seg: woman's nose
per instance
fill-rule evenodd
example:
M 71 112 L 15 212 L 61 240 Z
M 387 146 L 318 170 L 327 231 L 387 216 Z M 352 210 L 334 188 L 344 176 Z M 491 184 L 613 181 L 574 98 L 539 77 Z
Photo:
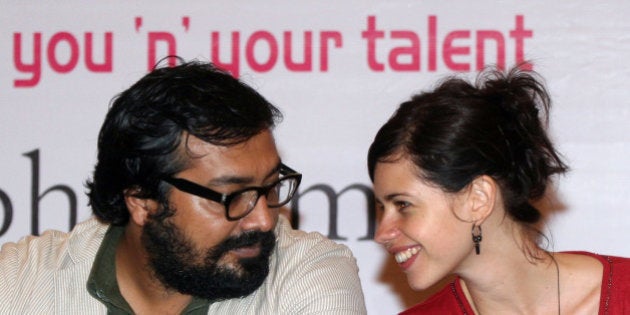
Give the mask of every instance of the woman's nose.
M 381 245 L 385 245 L 390 242 L 397 237 L 400 233 L 398 226 L 398 220 L 386 215 L 384 215 L 378 223 L 376 232 L 374 240 Z

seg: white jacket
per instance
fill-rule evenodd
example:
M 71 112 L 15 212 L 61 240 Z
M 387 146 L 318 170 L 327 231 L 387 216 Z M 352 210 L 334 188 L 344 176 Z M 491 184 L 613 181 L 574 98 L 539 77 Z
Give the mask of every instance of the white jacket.
M 277 235 L 277 246 L 271 258 L 269 275 L 259 289 L 243 299 L 232 299 L 214 303 L 209 307 L 209 314 L 366 314 L 363 294 L 360 284 L 356 261 L 347 247 L 328 240 L 318 233 L 307 233 L 291 229 L 287 220 L 281 216 L 275 231 Z M 38 237 L 28 236 L 15 243 L 5 243 L 0 250 L 0 314 L 107 314 L 107 308 L 87 292 L 86 285 L 94 259 L 108 227 L 93 218 L 77 225 L 70 233 L 47 231 Z

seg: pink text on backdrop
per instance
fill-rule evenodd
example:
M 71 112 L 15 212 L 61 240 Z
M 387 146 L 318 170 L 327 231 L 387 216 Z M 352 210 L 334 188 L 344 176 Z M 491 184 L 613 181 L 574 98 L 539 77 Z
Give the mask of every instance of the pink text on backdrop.
M 328 71 L 330 47 L 338 48 L 342 47 L 342 36 L 340 32 L 334 31 L 319 31 L 318 45 L 313 45 L 313 31 L 304 31 L 303 36 L 302 52 L 294 52 L 294 33 L 286 30 L 279 39 L 269 31 L 259 30 L 248 36 L 245 41 L 244 59 L 250 69 L 262 73 L 270 71 L 277 66 L 279 56 L 282 55 L 282 63 L 287 70 L 295 72 L 315 72 L 313 65 L 313 47 L 319 47 L 319 71 L 324 72 Z M 219 67 L 231 72 L 234 76 L 239 77 L 241 69 L 241 31 L 232 31 L 228 40 L 221 40 L 221 34 L 213 30 L 210 35 L 211 42 L 210 47 L 210 60 Z M 149 32 L 149 50 L 147 65 L 148 70 L 152 69 L 158 60 L 158 45 L 162 44 L 166 49 L 166 55 L 177 55 L 177 45 L 175 37 L 172 33 L 164 32 Z M 227 49 L 229 58 L 221 55 L 221 44 L 232 45 Z M 266 56 L 261 56 L 254 53 L 258 49 L 268 52 Z M 170 59 L 169 64 L 173 64 L 175 59 Z M 278 49 L 282 46 L 282 54 Z
M 22 47 L 27 45 L 25 43 L 29 42 L 29 38 L 22 38 L 22 33 L 13 33 L 13 61 L 16 69 L 20 72 L 30 75 L 30 78 L 20 79 L 14 79 L 14 87 L 32 87 L 37 85 L 41 79 L 43 58 L 42 55 L 42 32 L 37 32 L 32 35 L 31 45 L 32 49 L 31 57 L 29 61 L 25 61 L 25 53 Z M 57 32 L 50 37 L 46 44 L 46 58 L 45 60 L 53 71 L 59 73 L 67 73 L 72 71 L 77 67 L 80 57 L 81 44 L 75 35 L 69 32 Z M 93 72 L 112 72 L 113 32 L 106 32 L 103 36 L 103 42 L 102 46 L 104 50 L 103 59 L 100 63 L 94 62 L 94 34 L 91 32 L 85 32 L 83 38 L 84 63 L 87 70 Z M 59 47 L 66 46 L 68 53 L 65 55 L 59 52 Z
M 302 37 L 294 39 L 294 31 L 284 31 L 281 36 L 276 37 L 273 33 L 263 30 L 257 30 L 245 38 L 244 61 L 249 68 L 256 72 L 268 72 L 275 68 L 278 63 L 279 56 L 282 55 L 282 63 L 287 70 L 295 72 L 314 72 L 313 61 L 313 47 L 319 47 L 319 71 L 326 72 L 329 66 L 329 47 L 341 48 L 342 44 L 342 34 L 337 31 L 322 31 L 318 33 L 319 37 L 317 45 L 313 45 L 313 31 L 304 31 Z M 221 40 L 221 33 L 217 31 L 210 31 L 210 59 L 213 63 L 239 77 L 241 70 L 241 31 L 232 31 L 229 38 Z M 178 56 L 176 36 L 172 32 L 160 31 L 158 32 L 148 32 L 148 49 L 147 70 L 151 70 L 161 58 L 160 56 Z M 190 17 L 184 15 L 181 21 L 184 31 L 188 32 L 190 25 Z M 143 17 L 135 17 L 135 29 L 138 33 L 143 25 Z M 176 63 L 176 58 L 169 58 L 168 62 L 171 67 Z M 260 51 L 267 52 L 266 56 L 261 56 Z M 221 53 L 221 46 L 228 47 Z M 282 46 L 282 53 L 278 48 Z M 302 48 L 300 53 L 297 47 Z
M 458 44 L 458 42 L 470 40 L 472 31 L 463 29 L 449 32 L 442 40 L 438 39 L 438 25 L 436 16 L 432 15 L 428 17 L 426 45 L 428 71 L 437 71 L 438 51 L 438 43 L 442 42 L 441 51 L 441 58 L 447 68 L 454 71 L 471 71 L 471 66 L 469 62 L 456 61 L 457 57 L 464 59 L 474 54 L 476 62 L 475 69 L 481 71 L 487 64 L 484 59 L 486 55 L 486 44 L 491 41 L 496 47 L 496 62 L 489 62 L 505 69 L 506 37 L 513 38 L 515 54 L 515 64 L 520 64 L 521 68 L 532 70 L 531 64 L 524 63 L 524 39 L 533 37 L 533 31 L 524 28 L 524 17 L 520 15 L 515 16 L 515 27 L 505 36 L 500 30 L 479 30 L 475 32 L 475 44 Z M 377 28 L 375 16 L 368 16 L 367 29 L 362 32 L 362 36 L 367 42 L 367 64 L 372 71 L 385 71 L 386 62 L 377 60 L 377 53 L 379 41 L 388 39 L 409 41 L 409 45 L 395 47 L 388 52 L 387 64 L 392 71 L 421 71 L 421 46 L 420 37 L 415 31 L 399 29 L 387 32 L 383 29 Z M 471 49 L 475 50 L 471 54 Z
M 261 30 L 255 32 L 248 37 L 245 43 L 245 59 L 248 65 L 253 71 L 260 72 L 267 72 L 271 70 L 276 66 L 279 54 L 279 41 L 282 45 L 282 51 L 283 63 L 287 70 L 295 72 L 313 72 L 313 31 L 304 31 L 303 36 L 303 49 L 299 58 L 294 58 L 299 52 L 293 53 L 293 32 L 289 31 L 283 32 L 282 40 L 278 40 L 271 32 Z M 231 45 L 229 61 L 223 61 L 220 52 L 221 39 L 219 32 L 213 31 L 211 34 L 211 58 L 212 62 L 229 71 L 234 75 L 238 77 L 240 73 L 240 32 L 235 31 L 231 32 L 231 37 L 229 41 Z M 320 31 L 319 34 L 318 48 L 319 46 L 319 71 L 324 72 L 328 71 L 329 65 L 329 49 L 331 45 L 337 48 L 342 47 L 342 36 L 340 32 L 336 31 Z M 260 59 L 255 53 L 256 48 L 261 46 L 268 51 L 267 57 Z M 294 59 L 302 59 L 298 62 Z
M 369 70 L 377 72 L 388 70 L 396 72 L 425 71 L 436 71 L 443 66 L 452 71 L 462 71 L 481 70 L 486 64 L 495 64 L 505 69 L 507 46 L 513 44 L 514 63 L 531 70 L 531 65 L 525 63 L 525 40 L 533 37 L 533 30 L 524 28 L 524 15 L 516 15 L 514 27 L 506 31 L 491 29 L 480 30 L 456 29 L 439 36 L 437 15 L 427 16 L 426 37 L 421 37 L 417 32 L 407 29 L 388 30 L 377 24 L 376 16 L 367 16 L 367 27 L 359 33 L 366 43 L 366 60 Z M 277 34 L 264 30 L 256 30 L 248 35 L 236 30 L 226 33 L 211 30 L 208 39 L 210 60 L 238 77 L 245 66 L 255 72 L 268 72 L 280 67 L 292 72 L 326 72 L 330 69 L 329 61 L 334 49 L 341 49 L 344 43 L 342 33 L 336 30 L 312 31 L 287 31 Z M 56 32 L 46 40 L 40 31 L 28 36 L 18 32 L 13 35 L 13 63 L 18 72 L 30 76 L 26 78 L 16 78 L 13 83 L 15 87 L 34 87 L 40 82 L 43 67 L 47 65 L 55 73 L 63 74 L 75 70 L 79 65 L 82 50 L 86 70 L 93 72 L 113 72 L 113 32 L 105 32 L 102 36 L 103 40 L 94 40 L 94 32 L 84 32 L 82 43 L 72 32 Z M 173 32 L 163 31 L 147 32 L 147 70 L 152 69 L 161 56 L 178 55 L 177 38 Z M 184 16 L 182 22 L 183 29 L 188 33 L 191 18 Z M 143 23 L 142 17 L 135 17 L 135 30 L 139 33 Z M 95 46 L 103 48 L 103 54 L 95 54 Z M 379 52 L 386 52 L 386 60 L 379 60 Z M 171 58 L 168 65 L 174 65 L 176 60 Z M 421 60 L 427 65 L 421 68 Z M 399 45 L 402 40 L 406 45 Z

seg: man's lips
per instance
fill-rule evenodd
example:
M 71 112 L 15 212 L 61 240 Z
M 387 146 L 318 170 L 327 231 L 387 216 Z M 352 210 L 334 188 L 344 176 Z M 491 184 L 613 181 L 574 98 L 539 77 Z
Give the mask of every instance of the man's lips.
M 239 258 L 250 258 L 255 257 L 259 255 L 261 250 L 260 245 L 259 243 L 248 246 L 240 247 L 230 250 L 231 254 L 232 253 Z

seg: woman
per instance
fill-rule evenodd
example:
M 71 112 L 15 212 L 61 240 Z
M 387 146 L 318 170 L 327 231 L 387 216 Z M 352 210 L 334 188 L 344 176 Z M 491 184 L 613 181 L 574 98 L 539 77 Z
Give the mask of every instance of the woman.
M 507 73 L 490 69 L 480 74 L 475 84 L 454 77 L 443 82 L 432 92 L 418 94 L 402 104 L 394 115 L 378 132 L 369 150 L 368 165 L 381 218 L 375 239 L 391 253 L 406 274 L 410 286 L 415 290 L 424 290 L 450 275 L 456 275 L 455 280 L 426 301 L 401 314 L 630 314 L 630 259 L 598 255 L 586 252 L 548 252 L 539 245 L 542 234 L 536 229 L 542 214 L 532 203 L 543 196 L 552 175 L 566 172 L 567 168 L 547 137 L 541 117 L 547 117 L 551 100 L 536 73 L 515 69 Z

